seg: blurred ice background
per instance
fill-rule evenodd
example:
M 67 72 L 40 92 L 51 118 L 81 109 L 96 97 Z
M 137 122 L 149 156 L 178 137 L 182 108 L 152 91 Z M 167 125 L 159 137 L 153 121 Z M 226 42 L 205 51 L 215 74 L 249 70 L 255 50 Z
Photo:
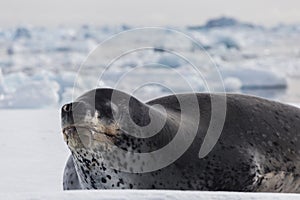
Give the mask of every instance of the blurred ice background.
M 199 55 L 193 44 L 183 44 L 166 31 L 165 35 L 156 37 L 162 37 L 161 43 L 155 48 L 131 53 L 117 60 L 106 74 L 105 78 L 98 82 L 100 74 L 94 73 L 105 67 L 104 63 L 94 62 L 85 66 L 85 76 L 80 76 L 81 80 L 76 80 L 77 73 L 81 64 L 86 58 L 91 50 L 104 40 L 116 33 L 134 28 L 126 25 L 110 26 L 83 25 L 78 27 L 62 26 L 48 28 L 37 26 L 19 26 L 0 29 L 0 108 L 34 108 L 57 107 L 64 103 L 70 101 L 80 93 L 98 86 L 105 86 L 112 87 L 126 72 L 143 65 L 143 68 L 135 72 L 132 78 L 122 82 L 121 86 L 124 91 L 129 91 L 133 88 L 139 87 L 146 77 L 153 77 L 153 81 L 163 80 L 162 85 L 155 84 L 142 87 L 134 94 L 143 100 L 154 98 L 171 93 L 166 87 L 173 85 L 173 92 L 189 92 L 191 88 L 185 88 L 180 84 L 176 84 L 177 77 L 171 74 L 175 71 L 181 74 L 200 92 L 207 91 L 203 82 L 186 62 L 179 57 L 161 49 L 164 49 L 164 37 L 174 41 L 174 48 L 180 48 L 190 55 L 189 59 Z M 269 27 L 243 22 L 233 18 L 225 17 L 220 17 L 209 20 L 202 26 L 171 27 L 196 39 L 211 57 L 220 71 L 226 91 L 252 94 L 285 102 L 300 103 L 300 91 L 296 88 L 299 84 L 300 69 L 300 25 L 278 25 Z M 205 58 L 201 59 L 197 58 L 199 66 L 214 67 L 209 59 Z M 117 44 L 107 51 L 113 51 L 121 45 L 126 45 L 126 40 L 123 44 Z M 145 67 L 146 63 L 157 63 L 156 67 Z M 75 95 L 72 88 L 76 79 Z M 159 67 L 163 65 L 169 68 Z
M 114 87 L 116 83 L 120 83 L 118 88 L 128 92 L 138 88 L 133 94 L 144 101 L 174 92 L 188 92 L 192 89 L 185 86 L 178 77 L 178 73 L 192 85 L 194 90 L 201 92 L 208 91 L 204 81 L 185 60 L 164 50 L 166 43 L 173 43 L 175 52 L 178 48 L 205 70 L 217 66 L 221 74 L 226 91 L 252 94 L 299 106 L 300 102 L 299 80 L 300 74 L 300 20 L 299 8 L 300 4 L 298 0 L 254 0 L 248 1 L 232 0 L 222 1 L 216 0 L 204 1 L 184 0 L 186 1 L 160 0 L 145 1 L 135 0 L 126 1 L 80 0 L 59 0 L 45 1 L 35 0 L 25 1 L 11 0 L 0 1 L 0 157 L 3 163 L 0 167 L 0 199 L 43 199 L 43 197 L 32 193 L 51 193 L 53 199 L 59 199 L 59 194 L 53 192 L 62 191 L 62 176 L 65 163 L 70 153 L 63 141 L 60 124 L 60 107 L 85 91 L 99 86 Z M 88 55 L 97 45 L 113 35 L 143 25 L 171 28 L 183 32 L 198 41 L 215 63 L 214 64 L 191 43 L 183 43 L 167 31 L 162 35 L 153 35 L 162 38 L 155 48 L 132 52 L 121 57 L 113 63 L 103 78 L 99 82 L 100 72 L 106 65 L 101 60 L 102 56 L 86 64 L 77 78 L 78 70 Z M 210 193 L 197 193 L 205 199 L 217 199 L 214 195 L 235 199 L 256 199 L 251 195 L 246 197 L 241 193 Z M 104 194 L 94 193 L 60 193 L 78 199 L 82 195 L 97 199 Z M 175 194 L 178 199 L 185 199 L 180 195 L 188 195 L 183 192 L 173 193 L 164 191 L 165 195 L 172 199 Z M 125 40 L 123 44 L 117 43 L 106 50 L 108 54 L 117 50 L 122 45 L 129 45 Z M 274 199 L 295 199 L 300 197 L 293 196 L 289 197 L 275 194 L 268 197 Z M 132 198 L 130 191 L 126 194 L 108 191 L 108 196 L 121 195 L 125 198 Z M 149 38 L 140 34 L 135 42 L 138 43 Z M 145 191 L 149 196 L 142 194 L 147 198 L 153 195 L 155 191 Z M 222 89 L 222 84 L 216 81 L 214 87 Z M 257 199 L 266 198 L 263 194 L 257 194 Z M 213 18 L 217 16 L 234 16 L 234 18 L 228 17 Z M 152 80 L 153 84 L 143 85 Z

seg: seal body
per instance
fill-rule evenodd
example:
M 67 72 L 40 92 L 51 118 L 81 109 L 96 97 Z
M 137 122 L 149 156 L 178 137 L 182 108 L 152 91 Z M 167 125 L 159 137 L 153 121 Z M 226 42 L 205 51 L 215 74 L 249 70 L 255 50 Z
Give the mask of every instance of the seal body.
M 199 158 L 199 150 L 204 140 L 211 118 L 211 98 L 218 99 L 220 94 L 196 93 L 200 114 L 200 120 L 194 120 L 194 116 L 182 116 L 178 99 L 178 95 L 184 102 L 189 102 L 192 94 L 181 94 L 168 96 L 152 100 L 146 103 L 142 103 L 133 97 L 129 107 L 133 121 L 142 126 L 149 123 L 149 110 L 151 106 L 159 104 L 164 107 L 167 118 L 164 126 L 156 135 L 149 138 L 137 138 L 129 135 L 115 124 L 111 116 L 120 116 L 112 113 L 122 113 L 122 98 L 112 104 L 108 104 L 114 91 L 125 96 L 130 95 L 111 89 L 96 89 L 85 94 L 73 103 L 65 105 L 62 109 L 62 123 L 65 139 L 72 153 L 65 168 L 63 186 L 65 190 L 74 189 L 169 189 L 191 190 L 232 191 L 290 192 L 300 192 L 300 112 L 298 108 L 252 96 L 236 94 L 226 94 L 227 109 L 223 130 L 216 144 L 208 155 L 203 158 Z M 197 128 L 197 133 L 190 146 L 178 159 L 167 166 L 152 172 L 138 173 L 110 168 L 110 158 L 101 157 L 101 152 L 106 150 L 106 146 L 98 144 L 115 145 L 119 148 L 141 153 L 155 151 L 170 143 L 175 136 L 178 129 L 183 126 L 187 131 L 187 136 L 190 128 Z M 93 117 L 87 119 L 86 115 L 97 116 L 97 126 L 102 125 L 101 131 L 94 131 L 103 135 L 91 134 L 93 139 L 83 139 L 78 143 L 79 130 L 75 131 L 73 125 L 77 123 L 70 113 L 77 109 L 83 115 L 85 120 L 96 121 Z M 94 111 L 89 107 L 91 98 L 95 101 Z M 186 118 L 189 123 L 183 124 L 178 122 Z M 160 112 L 151 112 L 155 116 L 160 117 Z M 126 118 L 118 122 L 126 124 Z M 119 164 L 127 166 L 126 161 Z M 91 129 L 89 125 L 85 129 Z M 90 144 L 88 148 L 85 144 Z

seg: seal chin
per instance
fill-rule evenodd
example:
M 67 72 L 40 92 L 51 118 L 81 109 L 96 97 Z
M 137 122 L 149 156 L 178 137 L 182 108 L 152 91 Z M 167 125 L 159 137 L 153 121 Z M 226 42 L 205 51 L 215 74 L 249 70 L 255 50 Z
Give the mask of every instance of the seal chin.
M 63 128 L 63 133 L 64 139 L 70 149 L 83 148 L 87 148 L 91 146 L 91 143 L 92 137 L 90 132 L 89 129 L 88 129 L 84 127 L 78 127 L 74 125 L 73 125 Z

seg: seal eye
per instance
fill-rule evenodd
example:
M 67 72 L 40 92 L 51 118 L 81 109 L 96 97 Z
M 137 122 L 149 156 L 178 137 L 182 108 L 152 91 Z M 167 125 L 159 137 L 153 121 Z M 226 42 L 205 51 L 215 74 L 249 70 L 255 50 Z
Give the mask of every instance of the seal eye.
M 84 111 L 88 108 L 86 104 L 86 103 L 80 101 L 78 102 L 74 102 L 67 104 L 65 104 L 62 108 L 62 113 L 68 114 L 66 113 L 74 112 L 76 111 L 78 113 L 84 113 Z
M 72 108 L 71 104 L 68 104 L 64 105 L 62 109 L 63 109 L 64 112 L 70 112 L 71 110 L 71 106 Z

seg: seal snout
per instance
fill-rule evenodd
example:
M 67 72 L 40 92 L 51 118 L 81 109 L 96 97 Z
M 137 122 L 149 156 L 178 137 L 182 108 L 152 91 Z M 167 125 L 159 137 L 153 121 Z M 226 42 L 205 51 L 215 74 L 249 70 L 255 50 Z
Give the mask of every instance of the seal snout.
M 61 111 L 62 127 L 64 127 L 77 123 L 82 120 L 85 116 L 86 114 L 87 106 L 82 102 L 71 102 L 73 103 L 64 104 L 66 105 L 62 106 Z
M 69 126 L 71 127 L 67 127 L 63 129 L 63 133 L 68 136 L 69 135 L 70 135 L 75 132 L 77 131 L 75 127 L 76 126 Z

